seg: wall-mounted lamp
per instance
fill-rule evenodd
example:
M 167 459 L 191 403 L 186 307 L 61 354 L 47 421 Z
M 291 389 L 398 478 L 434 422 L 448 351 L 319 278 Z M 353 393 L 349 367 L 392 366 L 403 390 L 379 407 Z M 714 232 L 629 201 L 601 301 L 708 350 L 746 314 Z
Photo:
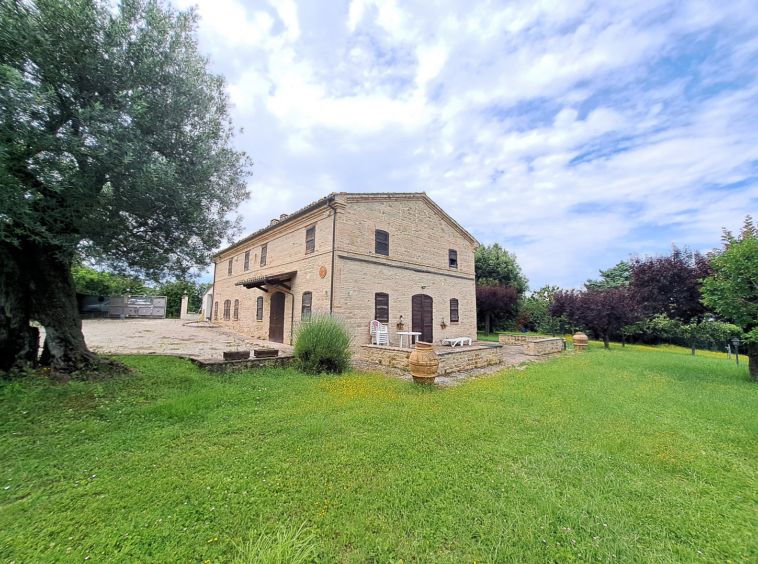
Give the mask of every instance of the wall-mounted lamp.
M 445 321 L 444 317 L 443 317 L 440 324 L 441 328 L 444 329 L 448 326 L 447 325 Z

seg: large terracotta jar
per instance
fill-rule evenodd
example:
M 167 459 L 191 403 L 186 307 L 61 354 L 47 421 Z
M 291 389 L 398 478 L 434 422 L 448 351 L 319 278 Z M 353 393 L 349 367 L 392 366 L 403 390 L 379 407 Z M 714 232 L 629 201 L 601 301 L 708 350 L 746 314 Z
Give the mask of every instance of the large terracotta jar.
M 409 359 L 409 368 L 414 381 L 419 384 L 433 384 L 438 372 L 439 364 L 439 359 L 431 344 L 417 341 L 416 347 L 411 353 Z
M 586 351 L 588 344 L 588 337 L 582 332 L 577 332 L 573 337 L 573 341 L 574 347 L 578 352 L 582 352 Z

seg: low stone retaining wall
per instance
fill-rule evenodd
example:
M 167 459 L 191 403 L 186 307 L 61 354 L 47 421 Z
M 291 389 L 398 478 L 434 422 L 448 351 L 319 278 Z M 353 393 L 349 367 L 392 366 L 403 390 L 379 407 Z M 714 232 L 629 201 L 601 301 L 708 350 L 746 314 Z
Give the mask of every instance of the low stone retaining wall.
M 436 350 L 440 363 L 438 373 L 440 375 L 499 364 L 503 362 L 502 346 L 497 344 L 483 345 L 457 347 L 444 350 Z M 399 369 L 405 371 L 409 371 L 409 357 L 412 349 L 372 345 L 362 345 L 355 353 L 355 358 L 361 361 Z
M 440 364 L 438 374 L 442 375 L 460 371 L 500 364 L 504 362 L 502 346 L 497 344 L 491 344 L 468 348 L 463 346 L 460 351 L 458 346 L 455 350 L 445 351 L 437 351 L 439 356 Z
M 562 338 L 541 338 L 537 339 L 531 340 L 524 344 L 524 354 L 535 356 L 549 354 L 558 353 L 566 349 L 566 340 Z
M 190 361 L 202 369 L 214 373 L 237 372 L 272 367 L 290 367 L 294 362 L 294 356 L 290 355 L 281 355 L 277 357 L 265 358 L 253 358 L 242 360 L 228 361 L 213 359 L 201 359 L 189 358 Z
M 520 345 L 525 344 L 530 341 L 539 340 L 544 339 L 544 337 L 536 336 L 530 336 L 523 334 L 499 334 L 499 343 L 502 345 Z

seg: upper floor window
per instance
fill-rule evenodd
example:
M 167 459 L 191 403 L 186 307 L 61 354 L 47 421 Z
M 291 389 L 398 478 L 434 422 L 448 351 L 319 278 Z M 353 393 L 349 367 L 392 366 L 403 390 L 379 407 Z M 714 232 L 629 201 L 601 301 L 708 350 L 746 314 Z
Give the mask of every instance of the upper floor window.
M 239 300 L 235 298 L 234 304 L 233 317 L 234 321 L 239 319 Z
M 452 268 L 458 268 L 458 264 L 457 251 L 452 249 L 449 249 L 449 267 Z
M 450 299 L 450 322 L 459 322 L 459 306 L 458 299 L 452 298 L 454 299 Z
M 315 239 L 316 227 L 312 226 L 306 229 L 306 251 L 305 249 L 306 254 L 314 253 L 315 249 Z
M 267 245 L 263 245 L 261 248 L 260 265 L 262 267 L 266 266 L 267 258 Z
M 257 320 L 262 320 L 263 318 L 263 304 L 264 300 L 262 296 L 257 297 L 256 319 Z
M 233 259 L 229 259 L 228 264 L 228 275 L 231 276 L 233 272 Z
M 375 230 L 375 254 L 380 255 L 389 256 L 389 233 L 385 231 L 381 230 Z
M 250 262 L 250 251 L 246 251 L 244 257 L 244 271 L 248 271 L 249 270 Z
M 302 305 L 301 318 L 306 319 L 310 318 L 312 309 L 312 292 L 304 292 L 302 298 Z
M 375 293 L 375 320 L 384 323 L 389 323 L 389 295 L 386 293 Z
M 224 305 L 223 315 L 223 319 L 228 320 L 230 319 L 231 305 L 231 300 L 225 300 Z

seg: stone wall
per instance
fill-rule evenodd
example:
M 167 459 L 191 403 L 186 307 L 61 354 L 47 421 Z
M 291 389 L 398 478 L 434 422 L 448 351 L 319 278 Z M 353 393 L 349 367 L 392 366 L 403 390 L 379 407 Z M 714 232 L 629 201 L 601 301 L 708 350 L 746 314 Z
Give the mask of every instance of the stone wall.
M 459 348 L 437 352 L 440 363 L 438 373 L 440 375 L 499 364 L 503 362 L 503 355 L 502 346 L 494 344 Z M 407 371 L 409 370 L 409 356 L 413 349 L 368 345 L 362 345 L 355 353 L 355 358 L 362 361 Z
M 524 344 L 524 354 L 535 356 L 562 352 L 566 347 L 566 340 L 562 338 L 543 338 L 531 340 Z
M 457 346 L 455 350 L 440 352 L 438 354 L 440 360 L 439 375 L 499 364 L 504 362 L 502 346 L 494 344 L 468 348 L 466 347 L 459 351 Z
M 531 336 L 524 334 L 499 334 L 499 343 L 503 345 L 521 345 L 526 343 L 530 341 L 543 339 L 545 337 L 535 336 Z
M 281 355 L 277 357 L 267 358 L 253 358 L 242 360 L 233 361 L 215 360 L 206 360 L 189 358 L 190 361 L 202 369 L 214 373 L 237 372 L 264 368 L 275 367 L 282 368 L 291 366 L 295 360 L 293 355 Z

